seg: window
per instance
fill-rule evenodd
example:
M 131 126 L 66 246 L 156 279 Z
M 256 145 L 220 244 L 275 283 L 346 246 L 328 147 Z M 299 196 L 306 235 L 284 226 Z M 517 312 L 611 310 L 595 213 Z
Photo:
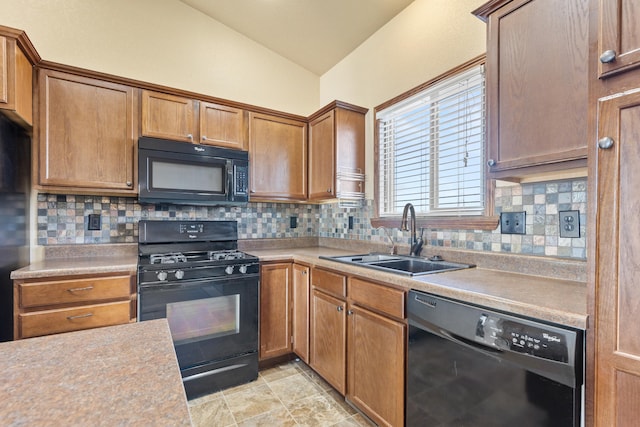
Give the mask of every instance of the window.
M 399 216 L 406 203 L 412 203 L 418 216 L 430 218 L 483 216 L 487 212 L 486 198 L 487 188 L 484 163 L 485 135 L 485 82 L 483 61 L 474 60 L 471 65 L 458 72 L 424 85 L 407 96 L 402 96 L 376 110 L 377 134 L 377 198 L 378 214 L 379 218 Z

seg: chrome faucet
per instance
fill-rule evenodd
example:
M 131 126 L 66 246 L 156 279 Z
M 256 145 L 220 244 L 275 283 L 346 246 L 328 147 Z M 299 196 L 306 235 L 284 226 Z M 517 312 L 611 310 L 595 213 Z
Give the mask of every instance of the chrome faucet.
M 421 252 L 423 243 L 422 236 L 419 238 L 417 238 L 416 229 L 416 222 L 415 209 L 411 203 L 407 203 L 404 207 L 402 218 L 401 226 L 401 230 L 405 231 L 409 231 L 408 222 L 408 213 L 411 217 L 410 228 L 411 235 L 410 246 L 410 255 L 414 256 L 418 256 Z

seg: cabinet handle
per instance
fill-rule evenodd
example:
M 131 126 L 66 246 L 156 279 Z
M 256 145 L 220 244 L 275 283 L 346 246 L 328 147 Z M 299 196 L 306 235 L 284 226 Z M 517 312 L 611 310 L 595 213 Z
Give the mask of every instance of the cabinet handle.
M 193 141 L 193 135 L 191 134 L 187 134 L 187 138 L 192 141 Z
M 132 182 L 131 181 L 127 181 L 125 184 L 126 184 L 126 186 L 130 187 L 132 186 Z
M 73 320 L 83 318 L 87 318 L 93 316 L 93 313 L 87 313 L 85 314 L 70 316 L 67 317 L 68 320 Z
M 329 188 L 325 191 L 328 193 L 331 193 L 331 188 Z
M 496 161 L 494 159 L 490 159 L 487 161 L 487 165 L 490 167 L 492 167 L 496 165 Z
M 608 137 L 604 137 L 598 140 L 598 147 L 602 149 L 609 149 L 614 145 L 614 141 L 612 138 Z
M 206 141 L 207 139 L 207 137 L 203 135 L 201 139 L 202 141 Z
M 342 312 L 344 309 L 344 307 L 342 306 L 337 306 L 337 310 L 338 312 Z
M 599 58 L 600 62 L 604 64 L 613 62 L 616 58 L 616 52 L 613 50 L 607 50 L 603 52 Z
M 90 286 L 78 288 L 72 288 L 66 290 L 71 293 L 83 291 L 88 291 L 93 289 L 94 288 L 92 285 Z
M 301 273 L 303 275 L 307 275 L 307 272 L 303 270 Z
M 351 316 L 352 315 L 355 313 L 351 310 L 348 310 L 347 313 L 347 315 Z

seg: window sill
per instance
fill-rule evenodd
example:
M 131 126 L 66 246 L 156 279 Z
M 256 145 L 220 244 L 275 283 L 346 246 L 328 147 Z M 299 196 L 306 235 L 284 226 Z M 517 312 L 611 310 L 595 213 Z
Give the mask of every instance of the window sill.
M 416 217 L 416 228 L 431 228 L 461 230 L 495 230 L 499 224 L 499 216 L 480 216 L 476 217 Z M 401 217 L 385 217 L 383 218 L 371 218 L 371 224 L 373 228 L 383 227 L 392 228 L 400 228 L 401 222 Z

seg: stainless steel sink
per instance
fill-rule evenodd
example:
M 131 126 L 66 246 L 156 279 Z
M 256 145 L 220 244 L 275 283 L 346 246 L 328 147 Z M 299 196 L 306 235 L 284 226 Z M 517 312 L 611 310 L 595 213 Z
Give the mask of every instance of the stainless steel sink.
M 395 255 L 371 253 L 367 254 L 347 256 L 334 256 L 332 257 L 320 256 L 320 258 L 331 260 L 347 264 L 356 265 L 373 269 L 409 276 L 417 276 L 474 267 L 474 265 L 456 263 L 440 260 L 433 260 L 412 256 Z

